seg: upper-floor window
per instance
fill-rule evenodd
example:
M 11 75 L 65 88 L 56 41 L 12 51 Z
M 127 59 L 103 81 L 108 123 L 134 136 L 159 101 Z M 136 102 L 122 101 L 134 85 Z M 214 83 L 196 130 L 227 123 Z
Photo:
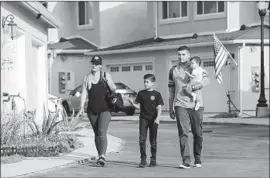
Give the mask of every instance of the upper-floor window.
M 81 1 L 79 2 L 78 3 L 78 25 L 81 26 L 92 26 L 93 24 L 93 6 L 92 2 L 86 1 Z
M 217 13 L 221 13 L 225 11 L 225 6 L 224 1 L 198 1 L 197 4 L 197 15 L 212 14 Z
M 163 1 L 162 4 L 162 19 L 169 19 L 176 18 L 187 17 L 188 13 L 188 10 L 187 1 Z

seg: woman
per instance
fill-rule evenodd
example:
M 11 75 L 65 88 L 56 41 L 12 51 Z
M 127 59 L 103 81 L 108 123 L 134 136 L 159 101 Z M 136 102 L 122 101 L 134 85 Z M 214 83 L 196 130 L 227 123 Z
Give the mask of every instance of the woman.
M 109 85 L 111 90 L 115 90 L 116 87 L 112 79 L 110 74 L 106 72 L 105 76 L 102 67 L 102 60 L 100 56 L 93 56 L 91 60 L 92 65 L 90 74 L 84 77 L 83 84 L 82 84 L 81 107 L 79 113 L 84 113 L 84 103 L 88 94 L 88 101 L 87 114 L 93 129 L 95 136 L 95 143 L 96 147 L 99 157 L 96 164 L 103 166 L 105 165 L 105 156 L 107 148 L 107 132 L 110 120 L 111 120 L 111 115 L 110 110 L 108 106 L 106 95 L 107 90 Z M 108 85 L 105 84 L 107 80 Z

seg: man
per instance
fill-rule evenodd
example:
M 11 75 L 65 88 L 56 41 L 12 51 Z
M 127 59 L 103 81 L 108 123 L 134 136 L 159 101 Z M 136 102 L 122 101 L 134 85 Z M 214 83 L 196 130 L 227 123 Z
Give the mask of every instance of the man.
M 187 89 L 185 88 L 191 86 L 186 84 L 189 82 L 189 78 L 186 72 L 190 73 L 191 71 L 189 59 L 190 57 L 190 49 L 186 46 L 182 46 L 177 49 L 179 64 L 171 68 L 169 74 L 169 84 L 168 84 L 170 96 L 169 99 L 169 104 L 170 116 L 173 120 L 176 116 L 179 138 L 180 146 L 180 150 L 183 162 L 184 163 L 179 165 L 180 168 L 190 168 L 191 158 L 190 160 L 189 140 L 188 136 L 189 132 L 189 123 L 191 124 L 191 128 L 193 135 L 193 150 L 195 161 L 195 167 L 202 167 L 201 157 L 202 143 L 203 139 L 202 135 L 203 107 L 203 103 L 201 103 L 201 107 L 197 110 L 194 109 L 195 103 L 189 95 L 184 90 L 190 90 L 194 91 L 202 89 L 205 85 L 209 84 L 209 80 L 206 71 L 204 70 L 202 82 L 196 85 L 191 88 Z

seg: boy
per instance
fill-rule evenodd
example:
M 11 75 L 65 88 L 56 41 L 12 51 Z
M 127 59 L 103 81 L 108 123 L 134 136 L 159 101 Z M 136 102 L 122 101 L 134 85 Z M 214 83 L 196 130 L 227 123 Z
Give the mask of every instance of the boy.
M 130 98 L 129 100 L 134 107 L 138 109 L 140 109 L 139 126 L 139 139 L 140 147 L 141 161 L 139 165 L 140 168 L 145 168 L 147 164 L 146 157 L 146 142 L 148 127 L 149 129 L 150 135 L 151 155 L 152 153 L 151 160 L 149 166 L 149 167 L 153 167 L 156 166 L 156 162 L 157 142 L 157 133 L 158 125 L 160 121 L 161 110 L 161 106 L 164 105 L 163 100 L 161 94 L 157 91 L 154 90 L 153 87 L 155 83 L 155 76 L 152 74 L 146 74 L 144 77 L 144 84 L 145 90 L 140 90 L 136 98 L 135 102 Z
M 186 74 L 190 77 L 190 81 L 188 85 L 191 85 L 191 87 L 187 87 L 187 88 L 191 88 L 195 85 L 201 82 L 203 78 L 203 74 L 204 70 L 201 66 L 201 59 L 197 56 L 195 56 L 190 59 L 190 66 L 192 70 L 191 74 L 186 71 Z M 199 90 L 194 91 L 194 92 L 190 90 L 186 89 L 185 91 L 192 96 L 193 100 L 194 102 L 195 100 L 195 110 L 198 110 L 200 107 L 202 102 L 200 101 L 202 100 L 201 95 L 201 91 Z

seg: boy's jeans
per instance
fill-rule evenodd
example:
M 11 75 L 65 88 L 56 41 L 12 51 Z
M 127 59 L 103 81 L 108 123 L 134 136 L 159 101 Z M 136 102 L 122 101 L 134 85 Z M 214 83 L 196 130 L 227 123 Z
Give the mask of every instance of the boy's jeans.
M 149 121 L 145 119 L 140 118 L 139 127 L 139 142 L 140 146 L 141 160 L 146 160 L 146 141 L 148 128 L 149 128 L 150 134 L 149 141 L 150 139 L 151 151 L 152 156 L 151 158 L 152 160 L 156 160 L 157 144 L 157 134 L 158 124 L 154 123 L 154 121 Z
M 178 106 L 175 107 L 175 111 L 177 122 L 177 123 L 179 138 L 181 155 L 183 160 L 184 165 L 185 164 L 190 164 L 191 160 L 190 160 L 189 139 L 188 137 L 189 133 L 189 124 L 190 122 L 192 132 L 193 134 L 193 150 L 195 161 L 196 164 L 201 162 L 201 155 L 203 136 L 202 137 L 203 131 L 202 127 L 203 119 L 203 107 L 199 108 L 199 110 L 195 110 L 192 108 L 185 108 Z

